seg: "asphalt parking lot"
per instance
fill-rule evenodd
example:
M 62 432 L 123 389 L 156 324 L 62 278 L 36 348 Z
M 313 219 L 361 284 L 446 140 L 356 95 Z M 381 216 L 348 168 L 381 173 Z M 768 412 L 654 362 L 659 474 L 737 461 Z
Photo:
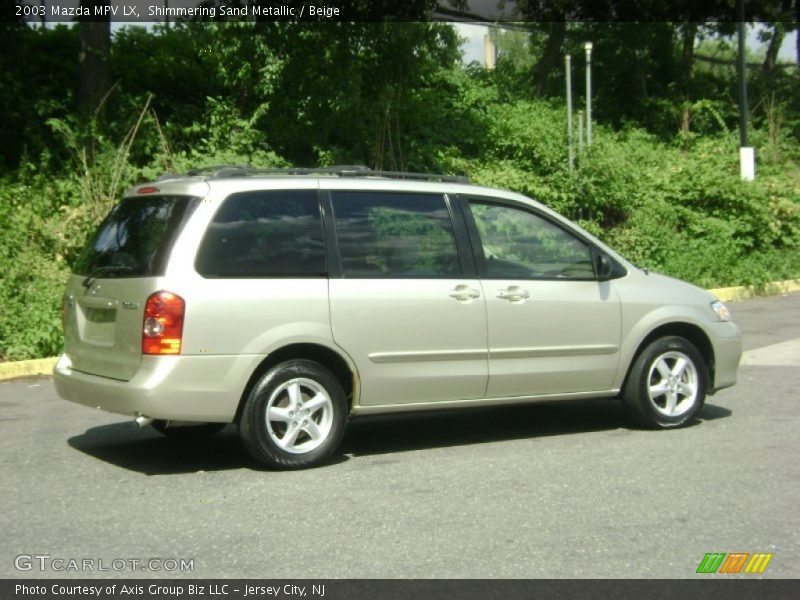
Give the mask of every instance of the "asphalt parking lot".
M 49 377 L 0 383 L 0 502 L 0 577 L 278 577 L 501 578 L 618 577 L 690 578 L 707 552 L 767 552 L 775 554 L 763 577 L 800 577 L 800 452 L 798 407 L 800 383 L 800 294 L 733 303 L 732 312 L 745 333 L 746 354 L 737 386 L 709 399 L 697 424 L 678 431 L 652 432 L 629 427 L 617 402 L 593 401 L 366 419 L 352 423 L 339 456 L 322 468 L 297 473 L 261 470 L 240 446 L 233 427 L 202 443 L 181 443 L 163 438 L 149 428 L 140 431 L 131 420 L 59 401 Z M 193 572 L 155 572 L 129 568 L 91 573 L 15 568 L 19 555 L 48 555 L 51 559 L 111 561 L 192 559 Z

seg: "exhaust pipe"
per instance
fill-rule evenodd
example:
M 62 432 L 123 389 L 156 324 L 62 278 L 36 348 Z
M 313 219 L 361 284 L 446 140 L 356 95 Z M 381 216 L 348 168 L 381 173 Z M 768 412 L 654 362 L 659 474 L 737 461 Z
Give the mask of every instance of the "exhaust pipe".
M 153 419 L 152 418 L 140 415 L 135 418 L 135 421 L 137 425 L 141 428 L 142 428 L 152 423 Z

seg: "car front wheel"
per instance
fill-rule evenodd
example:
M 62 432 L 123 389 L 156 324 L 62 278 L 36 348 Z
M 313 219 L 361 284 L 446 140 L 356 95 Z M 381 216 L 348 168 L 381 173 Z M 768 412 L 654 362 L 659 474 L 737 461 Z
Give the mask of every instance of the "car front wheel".
M 330 455 L 339 444 L 344 432 L 347 414 L 347 402 L 341 384 L 330 371 L 318 363 L 307 360 L 290 360 L 275 366 L 262 376 L 254 386 L 245 401 L 239 424 L 240 435 L 245 446 L 252 456 L 262 463 L 274 468 L 287 469 L 297 469 L 315 466 Z
M 705 361 L 694 345 L 683 337 L 669 336 L 655 340 L 642 351 L 632 366 L 621 398 L 630 417 L 639 424 L 651 428 L 673 428 L 685 425 L 691 421 L 702 407 L 706 396 L 708 376 Z

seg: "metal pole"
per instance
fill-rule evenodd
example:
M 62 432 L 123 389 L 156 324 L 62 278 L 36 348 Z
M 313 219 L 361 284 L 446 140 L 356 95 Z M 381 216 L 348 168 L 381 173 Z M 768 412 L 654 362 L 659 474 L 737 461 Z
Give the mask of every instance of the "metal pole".
M 567 113 L 567 128 L 569 169 L 571 173 L 574 168 L 573 134 L 572 113 L 572 100 L 571 77 L 571 54 L 566 54 L 565 59 L 566 85 Z
M 738 54 L 737 58 L 739 86 L 739 98 L 740 102 L 739 111 L 740 143 L 741 147 L 748 147 L 747 124 L 748 104 L 746 84 L 745 32 L 745 27 L 744 0 L 737 0 L 738 18 L 737 30 L 738 36 Z
M 753 181 L 755 177 L 755 159 L 754 148 L 748 146 L 747 122 L 749 113 L 746 82 L 745 42 L 746 26 L 745 19 L 744 0 L 737 0 L 738 24 L 737 28 L 738 40 L 738 52 L 737 61 L 739 85 L 739 119 L 740 141 L 740 178 L 745 181 Z
M 584 142 L 584 134 L 583 136 L 584 128 L 584 116 L 583 111 L 578 111 L 578 144 L 579 152 L 583 152 Z
M 586 123 L 587 127 L 586 138 L 587 147 L 592 145 L 592 129 L 591 106 L 592 101 L 591 80 L 591 60 L 592 42 L 585 42 L 586 60 Z

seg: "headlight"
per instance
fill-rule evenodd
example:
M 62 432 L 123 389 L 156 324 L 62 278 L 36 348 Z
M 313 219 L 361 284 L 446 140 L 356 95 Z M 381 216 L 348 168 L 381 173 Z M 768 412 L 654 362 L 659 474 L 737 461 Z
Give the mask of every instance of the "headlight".
M 731 315 L 729 310 L 727 306 L 721 301 L 718 300 L 711 303 L 710 306 L 716 315 L 719 321 L 731 321 Z

